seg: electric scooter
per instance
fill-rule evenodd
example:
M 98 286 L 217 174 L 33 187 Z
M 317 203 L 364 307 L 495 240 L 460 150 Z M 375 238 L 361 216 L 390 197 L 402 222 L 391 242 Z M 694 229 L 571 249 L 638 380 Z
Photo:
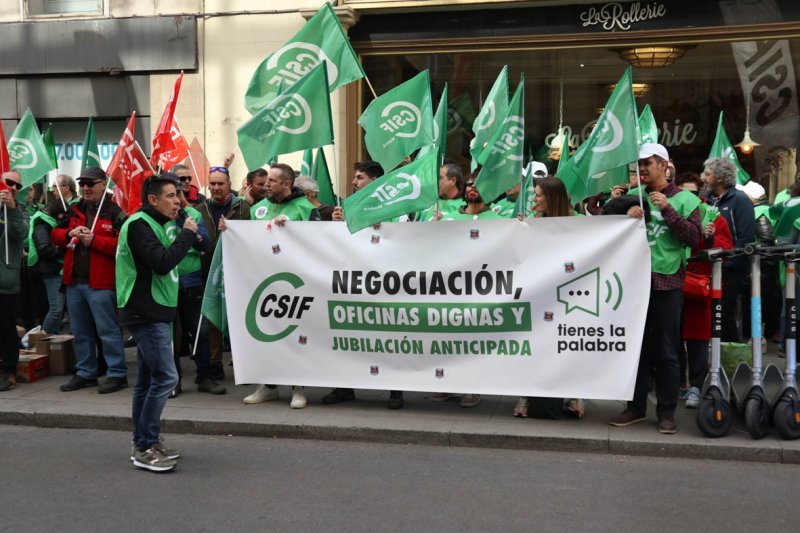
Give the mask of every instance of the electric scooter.
M 722 262 L 724 258 L 739 255 L 742 251 L 730 250 L 724 250 L 717 248 L 702 252 L 697 259 L 709 261 L 712 266 L 711 293 L 712 299 L 712 310 L 711 355 L 709 369 L 703 387 L 701 395 L 701 401 L 696 413 L 696 422 L 699 429 L 708 437 L 719 438 L 724 436 L 730 431 L 733 421 L 733 412 L 730 402 L 730 383 L 726 374 L 721 365 L 721 349 L 720 345 L 722 326 L 722 310 L 721 297 L 722 275 Z
M 772 403 L 774 407 L 772 415 L 774 424 L 779 433 L 784 439 L 793 440 L 800 438 L 800 402 L 796 380 L 796 368 L 797 306 L 795 298 L 796 285 L 795 270 L 795 264 L 800 252 L 793 250 L 786 253 L 784 258 L 786 275 L 785 292 L 786 346 L 786 366 L 782 378 L 782 384 Z

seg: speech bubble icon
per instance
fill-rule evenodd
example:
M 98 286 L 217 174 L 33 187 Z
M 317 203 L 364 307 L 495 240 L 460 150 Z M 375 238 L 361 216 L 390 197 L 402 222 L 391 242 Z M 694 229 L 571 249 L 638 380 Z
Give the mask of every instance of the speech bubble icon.
M 572 310 L 581 310 L 595 316 L 599 316 L 600 286 L 600 276 L 599 267 L 579 276 L 572 280 L 557 287 L 557 302 L 565 304 L 565 314 L 569 314 Z

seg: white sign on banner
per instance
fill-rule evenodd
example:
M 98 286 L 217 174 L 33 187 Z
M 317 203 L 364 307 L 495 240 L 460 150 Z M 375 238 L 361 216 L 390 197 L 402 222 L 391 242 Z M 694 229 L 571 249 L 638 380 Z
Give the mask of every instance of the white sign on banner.
M 650 254 L 642 222 L 625 216 L 548 218 L 525 221 L 493 220 L 386 224 L 350 235 L 342 223 L 287 222 L 284 227 L 255 221 L 230 221 L 223 236 L 225 292 L 236 382 L 505 395 L 627 399 L 632 398 L 649 297 L 650 281 Z

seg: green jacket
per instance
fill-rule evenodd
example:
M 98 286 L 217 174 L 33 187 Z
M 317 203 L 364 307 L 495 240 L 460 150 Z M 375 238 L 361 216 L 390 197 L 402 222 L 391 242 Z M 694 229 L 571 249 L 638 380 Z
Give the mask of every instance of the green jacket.
M 7 208 L 7 221 L 4 217 L 0 208 L 0 224 L 2 228 L 0 232 L 0 294 L 17 294 L 20 290 L 20 270 L 22 265 L 23 247 L 26 241 L 28 230 L 23 217 L 23 207 L 18 203 L 14 209 Z M 8 231 L 8 259 L 5 255 L 5 231 Z

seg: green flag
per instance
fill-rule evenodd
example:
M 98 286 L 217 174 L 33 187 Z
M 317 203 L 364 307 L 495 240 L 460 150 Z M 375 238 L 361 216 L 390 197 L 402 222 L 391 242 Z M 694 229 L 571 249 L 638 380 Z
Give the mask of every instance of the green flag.
M 313 163 L 313 149 L 306 149 L 303 154 L 303 157 L 300 166 L 300 174 L 302 175 L 311 176 Z
M 475 135 L 470 144 L 470 153 L 472 157 L 471 170 L 475 169 L 481 160 L 481 156 L 498 127 L 505 116 L 509 105 L 508 67 L 504 66 L 497 78 L 473 123 L 473 130 Z
M 562 142 L 562 146 L 555 175 L 559 177 L 564 173 L 567 173 L 570 163 L 571 158 L 570 155 L 570 141 L 569 136 L 563 134 L 563 129 L 560 129 L 556 138 L 561 138 Z
M 615 88 L 589 137 L 575 152 L 569 162 L 560 167 L 558 173 L 567 188 L 573 204 L 583 200 L 595 186 L 590 187 L 590 177 L 627 165 L 638 160 L 639 149 L 641 145 L 641 134 L 639 130 L 638 115 L 632 89 L 632 68 L 628 67 Z
M 449 117 L 448 131 L 453 130 L 458 130 L 471 131 L 474 121 L 477 116 L 469 93 L 465 91 L 461 93 L 449 103 L 448 113 Z
M 787 237 L 791 235 L 792 229 L 795 223 L 800 217 L 800 197 L 792 197 L 780 202 L 776 203 L 769 207 L 769 218 L 776 221 L 774 229 L 776 237 Z
M 448 85 L 445 84 L 438 106 L 433 118 L 434 132 L 434 141 L 432 145 L 423 146 L 418 155 L 419 156 L 423 155 L 435 147 L 438 153 L 438 160 L 441 165 L 446 152 L 446 140 L 448 129 Z
M 246 92 L 244 106 L 251 114 L 255 114 L 277 96 L 281 81 L 285 81 L 287 89 L 296 83 L 322 61 L 327 61 L 329 92 L 366 76 L 345 34 L 338 19 L 331 6 L 326 1 L 321 8 L 289 41 L 259 64 L 250 81 Z
M 436 151 L 431 151 L 409 164 L 379 178 L 343 201 L 342 205 L 348 229 L 352 233 L 369 226 L 402 215 L 425 209 L 438 200 L 438 165 Z
M 519 214 L 523 214 L 523 216 L 528 217 L 532 210 L 535 191 L 535 185 L 532 174 L 532 169 L 533 165 L 529 164 L 526 169 L 525 176 L 512 213 L 512 218 L 516 218 Z
M 19 172 L 22 179 L 23 189 L 38 181 L 51 170 L 56 168 L 52 166 L 50 158 L 33 115 L 28 108 L 8 141 L 8 148 L 10 168 Z
M 325 205 L 336 206 L 336 198 L 333 189 L 329 171 L 326 160 L 323 148 L 318 148 L 316 156 L 312 168 L 310 176 L 315 180 L 319 187 L 318 200 Z
M 737 184 L 744 185 L 750 180 L 750 176 L 742 167 L 739 161 L 735 150 L 731 144 L 723 125 L 723 112 L 721 111 L 719 117 L 716 135 L 709 154 L 708 158 L 726 158 L 733 162 L 737 169 Z
M 58 166 L 56 153 L 54 135 L 54 130 L 51 122 L 46 130 L 42 134 L 42 140 L 48 155 L 50 163 L 53 169 L 57 169 Z
M 87 167 L 95 167 L 102 168 L 93 123 L 92 117 L 89 118 L 84 140 L 81 166 L 81 170 L 83 170 Z
M 330 100 L 327 88 L 325 61 L 323 61 L 301 80 L 288 88 L 237 130 L 238 142 L 248 169 L 253 170 L 261 167 L 274 156 L 326 145 L 333 143 L 333 131 L 331 119 Z
M 482 166 L 476 181 L 476 188 L 485 202 L 489 203 L 519 182 L 522 173 L 524 142 L 524 77 L 521 77 L 519 84 L 504 116 L 497 117 L 495 121 L 499 125 L 487 144 L 486 149 L 481 152 L 479 162 Z
M 638 120 L 642 138 L 642 144 L 649 143 L 658 143 L 658 132 L 655 119 L 649 104 L 647 104 L 643 109 Z
M 227 335 L 228 327 L 224 285 L 223 268 L 223 241 L 221 238 L 216 246 L 210 267 L 207 281 L 203 296 L 201 307 L 201 314 L 208 319 L 211 324 Z
M 433 117 L 428 69 L 380 96 L 371 102 L 358 120 L 365 132 L 365 143 L 371 158 L 381 164 L 385 171 L 393 169 L 407 156 L 417 149 L 433 142 Z

